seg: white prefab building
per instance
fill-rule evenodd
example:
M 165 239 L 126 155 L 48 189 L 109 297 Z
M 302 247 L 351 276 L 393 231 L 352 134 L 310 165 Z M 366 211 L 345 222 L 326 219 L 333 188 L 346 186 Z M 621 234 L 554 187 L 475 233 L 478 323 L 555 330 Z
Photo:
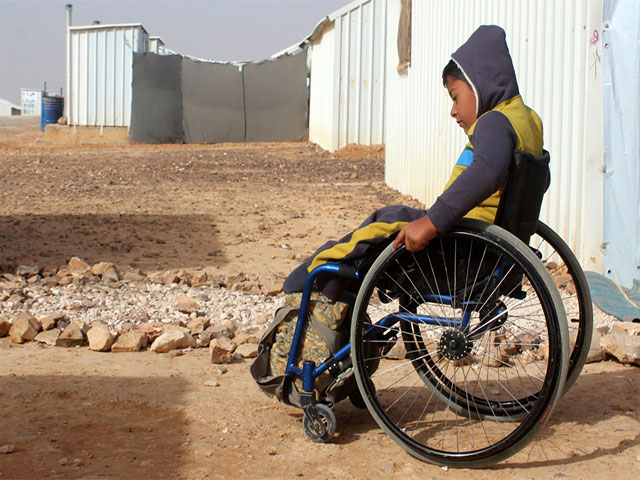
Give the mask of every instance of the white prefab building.
M 41 90 L 23 88 L 21 91 L 21 103 L 22 115 L 27 116 L 41 116 L 41 107 L 43 91 Z
M 149 37 L 149 52 L 161 55 L 164 55 L 169 53 L 167 49 L 163 40 L 157 36 Z
M 367 0 L 354 2 L 331 14 L 320 23 L 309 38 L 311 70 L 310 93 L 309 139 L 329 151 L 334 151 L 351 143 L 366 145 L 381 144 L 385 142 L 385 79 L 387 32 L 387 4 L 388 0 Z
M 130 126 L 131 114 L 133 52 L 149 52 L 149 35 L 141 24 L 112 25 L 73 26 L 68 28 L 69 40 L 69 48 L 68 57 L 70 64 L 67 106 L 68 124 L 86 126 Z
M 21 107 L 16 105 L 12 103 L 7 100 L 0 98 L 0 116 L 4 116 L 21 115 Z

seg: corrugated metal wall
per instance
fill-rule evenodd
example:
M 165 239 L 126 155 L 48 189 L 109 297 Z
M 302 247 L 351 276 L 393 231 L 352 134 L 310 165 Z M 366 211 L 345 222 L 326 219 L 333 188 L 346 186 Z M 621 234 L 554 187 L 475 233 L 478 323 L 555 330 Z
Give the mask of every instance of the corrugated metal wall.
M 386 0 L 356 1 L 328 17 L 334 22 L 317 41 L 311 41 L 310 140 L 331 151 L 353 143 L 368 145 L 384 143 L 384 112 L 386 48 Z
M 480 24 L 497 24 L 505 29 L 524 102 L 540 114 L 545 126 L 544 141 L 552 159 L 552 185 L 546 196 L 541 218 L 552 226 L 571 246 L 587 269 L 602 271 L 602 117 L 601 44 L 602 0 L 576 0 L 565 2 L 550 0 L 459 0 L 444 2 L 414 0 L 412 16 L 412 63 L 407 75 L 396 74 L 397 54 L 395 42 L 387 41 L 386 150 L 386 180 L 389 185 L 430 205 L 441 191 L 466 140 L 463 132 L 449 116 L 451 105 L 441 80 L 441 71 L 453 52 Z M 400 0 L 389 0 L 388 5 L 388 30 L 390 39 L 397 30 Z
M 335 24 L 331 24 L 318 41 L 314 42 L 309 50 L 311 67 L 310 84 L 310 106 L 309 129 L 309 140 L 332 152 L 338 148 L 339 131 L 338 127 L 339 103 L 336 99 L 340 81 L 340 77 L 336 69 L 334 57 L 339 54 L 339 41 L 336 46 L 335 35 Z
M 148 34 L 141 25 L 111 25 L 109 26 L 73 27 L 69 28 L 71 37 L 71 76 L 69 118 L 69 125 L 98 126 L 130 126 L 131 106 L 133 52 L 147 52 L 149 47 Z

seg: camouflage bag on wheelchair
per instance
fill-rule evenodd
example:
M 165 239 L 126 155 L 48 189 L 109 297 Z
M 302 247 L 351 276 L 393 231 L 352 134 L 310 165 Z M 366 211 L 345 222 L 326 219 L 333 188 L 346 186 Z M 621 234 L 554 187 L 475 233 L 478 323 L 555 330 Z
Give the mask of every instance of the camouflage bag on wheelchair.
M 275 396 L 284 403 L 300 406 L 300 398 L 299 393 L 302 389 L 302 381 L 299 377 L 293 382 L 291 378 L 285 377 L 286 366 L 295 331 L 302 294 L 294 293 L 286 297 L 284 305 L 276 311 L 274 319 L 259 342 L 258 356 L 251 367 L 252 376 L 266 394 Z M 332 301 L 320 293 L 313 291 L 309 306 L 309 316 L 304 328 L 295 360 L 296 367 L 301 368 L 304 360 L 310 360 L 319 365 L 330 357 L 349 341 L 349 325 L 345 320 L 351 312 L 350 304 Z M 326 391 L 334 380 L 330 372 L 325 372 L 315 380 L 315 389 L 320 399 L 334 403 L 345 397 L 355 386 L 350 382 L 340 389 Z

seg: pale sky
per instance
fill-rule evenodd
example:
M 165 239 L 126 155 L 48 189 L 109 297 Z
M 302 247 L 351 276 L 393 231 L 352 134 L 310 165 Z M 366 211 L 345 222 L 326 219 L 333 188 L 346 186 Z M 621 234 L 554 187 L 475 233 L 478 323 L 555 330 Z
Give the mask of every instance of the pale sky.
M 323 17 L 345 5 L 351 0 L 107 0 L 0 0 L 0 97 L 20 105 L 20 88 L 42 89 L 46 80 L 48 92 L 59 94 L 65 83 L 65 3 L 73 4 L 72 25 L 90 25 L 96 20 L 103 24 L 142 23 L 149 35 L 161 37 L 168 48 L 182 54 L 214 60 L 260 60 L 297 43 L 311 33 L 314 27 Z

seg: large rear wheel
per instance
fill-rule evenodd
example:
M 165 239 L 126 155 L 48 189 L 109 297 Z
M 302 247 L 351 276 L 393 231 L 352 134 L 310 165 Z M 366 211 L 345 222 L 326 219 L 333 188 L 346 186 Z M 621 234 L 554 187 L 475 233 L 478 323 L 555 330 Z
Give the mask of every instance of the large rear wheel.
M 537 257 L 523 243 L 501 228 L 478 221 L 465 221 L 446 235 L 435 240 L 422 252 L 412 253 L 401 248 L 394 252 L 390 246 L 379 256 L 364 279 L 355 304 L 351 328 L 352 355 L 357 383 L 367 407 L 377 422 L 393 439 L 414 456 L 432 463 L 460 467 L 488 465 L 505 458 L 523 447 L 546 421 L 563 390 L 568 366 L 568 335 L 564 310 L 557 288 Z

